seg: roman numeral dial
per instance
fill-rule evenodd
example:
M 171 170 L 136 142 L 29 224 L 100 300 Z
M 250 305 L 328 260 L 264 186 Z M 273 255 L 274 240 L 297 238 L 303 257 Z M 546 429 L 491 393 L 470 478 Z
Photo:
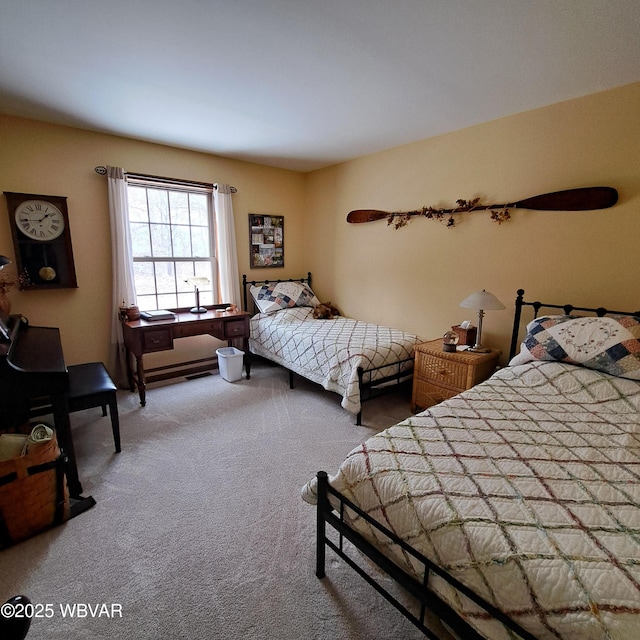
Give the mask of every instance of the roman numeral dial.
M 4 191 L 4 196 L 7 203 L 7 210 L 15 252 L 15 262 L 20 281 L 20 289 L 50 289 L 77 288 L 77 284 L 71 239 L 67 201 L 67 196 L 46 195 L 11 192 Z
M 41 241 L 50 241 L 60 236 L 63 232 L 65 227 L 63 214 L 56 206 L 49 202 L 38 200 L 28 200 L 20 204 L 15 213 L 15 218 L 17 229 L 30 239 Z

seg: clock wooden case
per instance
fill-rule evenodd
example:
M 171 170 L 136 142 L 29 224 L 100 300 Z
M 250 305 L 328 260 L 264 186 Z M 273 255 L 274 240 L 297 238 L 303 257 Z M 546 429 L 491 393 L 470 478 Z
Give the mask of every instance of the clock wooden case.
M 36 289 L 76 288 L 77 284 L 72 248 L 66 197 L 58 196 L 5 192 L 18 272 L 21 279 L 21 288 L 27 290 Z

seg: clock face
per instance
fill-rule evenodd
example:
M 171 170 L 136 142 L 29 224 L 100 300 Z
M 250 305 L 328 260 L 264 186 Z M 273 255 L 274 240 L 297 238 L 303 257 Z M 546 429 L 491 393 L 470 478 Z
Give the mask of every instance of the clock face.
M 43 200 L 28 200 L 21 203 L 16 209 L 15 214 L 15 218 L 17 229 L 31 239 L 44 242 L 53 240 L 59 237 L 64 231 L 64 218 L 60 209 L 51 203 Z
M 21 289 L 51 289 L 76 288 L 77 284 L 70 231 L 66 197 L 62 196 L 12 192 L 4 191 L 14 247 L 16 268 L 21 279 Z

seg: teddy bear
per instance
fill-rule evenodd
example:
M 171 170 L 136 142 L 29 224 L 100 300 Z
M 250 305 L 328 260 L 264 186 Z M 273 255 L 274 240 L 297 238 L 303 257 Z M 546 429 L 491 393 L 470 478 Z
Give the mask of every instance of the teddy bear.
M 337 316 L 341 315 L 339 310 L 330 302 L 321 303 L 313 308 L 313 317 L 316 319 L 333 319 Z

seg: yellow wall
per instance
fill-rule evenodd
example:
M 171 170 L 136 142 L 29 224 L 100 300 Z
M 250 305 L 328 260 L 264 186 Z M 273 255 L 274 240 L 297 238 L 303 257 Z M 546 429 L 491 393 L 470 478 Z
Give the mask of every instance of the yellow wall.
M 322 298 L 330 299 L 348 315 L 410 330 L 427 339 L 435 338 L 463 319 L 476 320 L 471 311 L 457 306 L 468 294 L 483 288 L 494 293 L 508 309 L 486 313 L 483 342 L 507 352 L 514 299 L 518 288 L 524 288 L 528 299 L 627 310 L 640 309 L 639 266 L 640 210 L 640 82 L 628 86 L 524 113 L 343 163 L 308 175 L 306 196 L 309 215 L 306 228 L 309 263 Z M 351 209 L 370 208 L 392 211 L 411 210 L 427 205 L 450 208 L 458 198 L 480 197 L 485 204 L 513 201 L 552 191 L 595 185 L 614 186 L 619 192 L 619 204 L 612 209 L 584 212 L 512 211 L 512 221 L 499 225 L 491 221 L 487 212 L 464 213 L 453 229 L 426 219 L 415 220 L 396 231 L 384 221 L 350 225 L 344 220 Z
M 79 289 L 73 290 L 13 292 L 13 312 L 26 314 L 32 323 L 60 327 L 67 364 L 91 360 L 108 361 L 111 271 L 106 179 L 93 172 L 96 165 L 122 166 L 128 171 L 197 180 L 233 183 L 239 190 L 233 199 L 241 274 L 249 265 L 247 213 L 267 213 L 285 215 L 285 269 L 250 271 L 253 277 L 296 277 L 312 270 L 315 290 L 322 300 L 332 300 L 345 314 L 413 331 L 425 339 L 441 336 L 451 325 L 474 315 L 457 304 L 471 292 L 484 288 L 498 295 L 508 310 L 486 313 L 484 343 L 507 350 L 515 291 L 522 286 L 531 298 L 626 309 L 640 308 L 637 249 L 640 232 L 640 83 L 513 116 L 368 156 L 306 175 L 144 142 L 0 115 L 0 190 L 67 196 Z M 620 203 L 610 210 L 583 212 L 514 211 L 512 221 L 499 226 L 489 220 L 486 211 L 467 214 L 451 229 L 434 221 L 416 220 L 397 232 L 382 222 L 349 226 L 344 219 L 350 209 L 408 210 L 426 205 L 450 206 L 459 198 L 481 197 L 486 203 L 516 200 L 547 192 L 591 185 L 613 185 L 620 193 Z M 5 199 L 0 200 L 0 254 L 13 256 Z M 200 351 L 203 338 L 181 340 L 181 350 L 169 355 L 178 361 L 186 350 Z
M 127 171 L 186 179 L 233 184 L 239 191 L 233 197 L 240 270 L 257 278 L 275 274 L 291 277 L 307 269 L 303 248 L 303 215 L 304 175 L 297 173 L 129 139 L 22 119 L 0 116 L 0 190 L 38 194 L 67 196 L 78 288 L 64 290 L 11 292 L 12 313 L 22 313 L 34 324 L 60 327 L 66 364 L 95 360 L 108 361 L 111 308 L 111 277 L 110 234 L 106 178 L 95 173 L 94 167 L 100 165 L 122 166 Z M 249 270 L 249 248 L 248 213 L 271 213 L 285 216 L 285 269 Z M 148 359 L 147 366 L 154 366 L 170 358 L 174 361 L 201 356 L 202 344 L 210 353 L 220 344 L 208 337 L 184 339 L 176 343 L 177 352 L 154 355 Z M 14 254 L 5 199 L 0 199 L 0 254 L 13 258 Z

